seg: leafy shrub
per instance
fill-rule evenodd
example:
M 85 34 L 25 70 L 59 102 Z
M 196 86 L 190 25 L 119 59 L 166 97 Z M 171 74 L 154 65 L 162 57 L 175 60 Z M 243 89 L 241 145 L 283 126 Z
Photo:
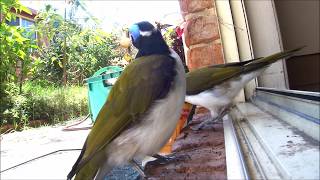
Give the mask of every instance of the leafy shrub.
M 26 125 L 28 118 L 28 117 L 26 113 L 27 109 L 27 98 L 24 96 L 19 94 L 19 90 L 17 86 L 13 83 L 7 83 L 5 88 L 5 92 L 4 93 L 6 98 L 1 98 L 1 106 L 0 121 L 1 124 L 11 124 L 13 125 L 15 129 L 21 124 Z
M 112 64 L 112 60 L 121 58 L 121 54 L 117 49 L 118 45 L 117 40 L 118 37 L 114 34 L 105 32 L 101 29 L 97 28 L 88 29 L 77 23 L 76 21 L 66 20 L 54 9 L 50 6 L 46 6 L 46 8 L 40 11 L 38 15 L 37 15 L 35 28 L 43 42 L 37 50 L 36 52 L 38 57 L 35 61 L 37 65 L 33 72 L 33 77 L 30 78 L 39 80 L 44 78 L 52 83 L 66 85 L 65 82 L 69 84 L 82 84 L 83 79 L 92 75 L 96 71 L 101 68 Z M 66 81 L 62 81 L 63 78 Z
M 77 86 L 59 87 L 51 85 L 43 81 L 44 82 L 27 82 L 23 87 L 23 93 L 19 95 L 17 86 L 13 84 L 8 84 L 6 93 L 7 93 L 6 99 L 7 103 L 6 109 L 4 109 L 2 114 L 0 114 L 0 121 L 1 125 L 6 124 L 12 124 L 14 128 L 27 126 L 29 124 L 29 120 L 41 120 L 52 124 L 70 119 L 71 118 L 82 116 L 88 114 L 87 87 L 83 86 Z
M 10 26 L 6 23 L 16 18 L 16 15 L 9 10 L 14 9 L 18 12 L 24 11 L 26 13 L 30 14 L 31 12 L 28 8 L 24 7 L 18 0 L 7 0 L 3 1 L 1 0 L 0 3 L 0 123 L 10 123 L 16 126 L 18 122 L 23 121 L 25 122 L 27 118 L 24 114 L 25 109 L 26 105 L 26 98 L 22 95 L 20 95 L 18 87 L 20 86 L 16 84 L 19 80 L 17 79 L 24 77 L 32 66 L 32 59 L 31 52 L 38 47 L 35 40 L 27 38 L 27 33 L 26 29 L 22 27 Z M 18 74 L 17 67 L 23 67 Z
M 51 85 L 43 86 L 33 83 L 29 82 L 24 85 L 23 90 L 28 98 L 28 115 L 31 120 L 46 120 L 50 123 L 54 123 L 66 120 L 70 118 L 82 116 L 87 114 L 88 112 L 87 88 L 83 86 L 78 86 L 58 87 Z
M 0 46 L 0 125 L 7 124 L 13 124 L 14 128 L 27 126 L 30 120 L 43 120 L 53 123 L 77 116 L 88 114 L 87 99 L 87 92 L 86 87 L 74 85 L 82 85 L 83 79 L 90 76 L 96 71 L 102 67 L 115 64 L 125 66 L 127 62 L 121 61 L 124 54 L 118 47 L 117 36 L 113 33 L 107 33 L 96 27 L 91 29 L 85 28 L 75 21 L 65 19 L 49 6 L 40 11 L 36 19 L 36 24 L 29 29 L 31 34 L 36 32 L 40 42 L 30 39 L 26 34 L 26 30 L 21 27 L 10 26 L 5 22 L 15 19 L 15 15 L 9 11 L 12 7 L 19 12 L 23 11 L 27 13 L 32 13 L 17 0 L 0 1 Z M 66 87 L 60 87 L 62 83 Z

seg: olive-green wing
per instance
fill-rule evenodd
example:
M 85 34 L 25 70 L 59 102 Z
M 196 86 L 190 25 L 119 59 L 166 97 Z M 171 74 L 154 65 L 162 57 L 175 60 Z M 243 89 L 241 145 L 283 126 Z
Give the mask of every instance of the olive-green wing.
M 96 121 L 87 139 L 83 149 L 82 155 L 76 163 L 68 177 L 72 177 L 74 173 L 81 179 L 93 178 L 97 171 L 104 161 L 106 159 L 104 150 L 107 145 L 125 129 L 131 123 L 138 120 L 145 113 L 149 110 L 155 100 L 165 97 L 169 90 L 175 75 L 175 61 L 169 57 L 161 55 L 153 55 L 151 56 L 141 57 L 132 62 L 123 72 L 113 87 L 106 102 L 98 114 Z
M 221 67 L 221 68 L 225 67 L 238 66 L 236 67 L 245 66 L 247 64 L 251 63 L 251 62 L 259 60 L 263 58 L 264 57 L 259 57 L 261 58 L 258 58 L 247 60 L 242 61 L 238 62 L 231 62 L 223 64 L 219 64 L 210 66 L 208 67 Z
M 242 67 L 233 66 L 227 67 L 218 67 L 210 66 L 212 67 L 208 67 L 197 69 L 186 74 L 186 83 L 187 95 L 193 95 L 201 92 L 208 89 L 212 88 L 216 85 L 221 83 L 226 80 L 231 78 L 238 74 L 242 71 Z
M 299 51 L 304 48 L 304 47 L 305 46 L 301 47 L 285 51 L 276 53 L 260 59 L 258 59 L 249 63 L 244 66 L 244 71 L 247 72 L 253 71 L 255 70 L 271 64 L 281 59 L 290 57 L 292 56 Z
M 194 70 L 186 74 L 187 82 L 187 95 L 193 95 L 203 91 L 204 90 L 211 88 L 215 85 L 219 84 L 226 80 L 235 76 L 242 72 L 244 66 L 258 60 L 262 59 L 262 57 L 258 58 L 240 62 L 234 62 L 214 65 Z

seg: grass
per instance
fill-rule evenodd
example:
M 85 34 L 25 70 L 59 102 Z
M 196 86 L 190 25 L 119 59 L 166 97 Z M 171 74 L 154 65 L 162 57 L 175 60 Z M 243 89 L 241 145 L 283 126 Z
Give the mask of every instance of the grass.
M 43 120 L 41 119 L 47 120 L 51 123 L 54 123 L 67 120 L 71 118 L 82 116 L 87 114 L 88 112 L 87 87 L 83 86 L 68 86 L 64 87 L 44 86 L 46 87 L 40 86 L 35 86 L 31 84 L 24 87 L 24 92 L 29 95 L 30 99 L 30 118 L 33 120 Z
M 3 133 L 4 129 L 5 125 L 6 126 L 16 130 L 23 129 L 28 126 L 36 127 L 41 126 L 48 124 L 50 125 L 62 122 L 74 118 L 87 115 L 88 111 L 87 86 L 70 86 L 62 87 L 46 84 L 37 83 L 31 82 L 26 82 L 23 86 L 23 92 L 21 95 L 12 97 L 13 105 L 8 109 L 7 113 L 4 117 L 1 124 Z

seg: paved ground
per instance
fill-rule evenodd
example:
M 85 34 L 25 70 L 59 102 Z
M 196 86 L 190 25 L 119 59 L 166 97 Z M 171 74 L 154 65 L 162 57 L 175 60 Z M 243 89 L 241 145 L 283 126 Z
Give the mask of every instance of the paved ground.
M 6 134 L 1 137 L 1 171 L 36 157 L 59 150 L 66 149 L 81 149 L 89 130 L 69 131 L 63 131 L 64 125 L 52 127 L 50 126 L 26 130 L 21 132 L 17 132 Z M 77 150 L 75 151 L 59 152 L 39 159 L 13 169 L 1 173 L 1 179 L 64 179 L 81 151 Z M 84 126 L 88 126 L 91 122 L 88 120 L 81 125 Z
M 80 150 L 60 151 L 12 169 L 5 171 L 6 169 L 36 157 L 60 150 L 77 149 L 81 149 L 86 137 L 90 130 L 62 131 L 67 125 L 61 125 L 54 127 L 44 127 L 6 134 L 1 137 L 1 170 L 0 179 L 30 179 L 34 180 L 39 179 L 65 179 L 72 166 L 78 157 Z M 201 131 L 193 131 L 188 128 L 183 131 L 176 142 L 173 146 L 173 150 L 176 155 L 180 157 L 187 157 L 187 159 L 182 160 L 164 165 L 154 164 L 146 167 L 146 173 L 150 179 L 182 178 L 189 179 L 226 179 L 226 174 L 225 155 L 224 151 L 223 130 L 222 125 L 218 125 Z M 114 169 L 107 178 L 113 180 L 133 180 L 138 179 L 138 173 L 128 166 Z M 90 126 L 91 120 L 87 120 L 78 127 L 86 127 Z M 203 119 L 200 115 L 192 121 L 196 124 L 198 124 L 197 120 Z M 67 124 L 72 124 L 72 121 Z
M 39 156 L 47 154 L 58 150 L 81 149 L 85 139 L 90 130 L 67 131 L 63 131 L 63 128 L 67 125 L 61 125 L 53 127 L 44 127 L 26 130 L 21 132 L 15 132 L 1 136 L 1 164 L 0 168 L 2 172 L 0 175 L 0 180 L 13 179 L 33 179 L 31 180 L 40 179 L 66 179 L 67 174 L 80 153 L 80 150 L 60 151 L 38 159 L 6 171 L 3 171 L 11 167 Z M 114 170 L 111 174 L 108 179 L 137 179 L 138 174 L 129 167 L 122 167 Z M 87 120 L 79 126 L 84 127 L 88 127 L 92 120 Z M 74 123 L 74 121 L 69 123 Z

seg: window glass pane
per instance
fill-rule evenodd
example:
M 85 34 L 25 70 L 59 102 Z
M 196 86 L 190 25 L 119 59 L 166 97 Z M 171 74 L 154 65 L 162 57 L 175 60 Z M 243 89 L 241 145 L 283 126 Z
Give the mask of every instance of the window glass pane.
M 27 33 L 26 32 L 26 35 L 29 31 L 30 33 L 31 27 L 34 23 L 35 22 L 22 18 L 21 21 L 21 27 L 24 27 Z M 33 33 L 32 34 L 27 37 L 29 38 L 36 39 L 36 35 L 37 34 Z
M 30 28 L 30 26 L 34 24 L 34 22 L 23 18 L 21 20 L 21 26 L 25 28 Z
M 6 23 L 11 26 L 19 26 L 20 25 L 19 18 L 19 17 L 14 18 L 16 19 L 11 19 L 11 21 L 7 21 L 6 19 Z

